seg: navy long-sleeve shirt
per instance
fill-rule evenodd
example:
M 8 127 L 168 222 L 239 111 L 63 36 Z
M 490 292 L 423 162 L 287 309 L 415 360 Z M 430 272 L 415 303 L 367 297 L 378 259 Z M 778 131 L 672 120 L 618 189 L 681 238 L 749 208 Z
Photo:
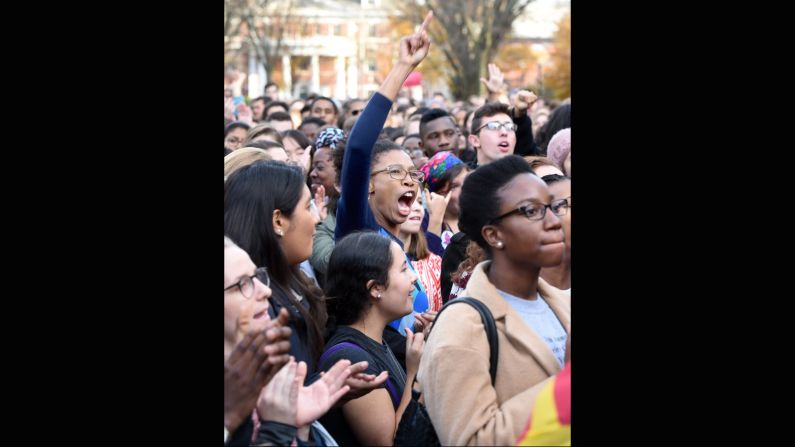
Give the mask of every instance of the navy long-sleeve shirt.
M 387 234 L 403 248 L 402 242 L 396 238 L 378 224 L 370 208 L 368 201 L 370 173 L 370 168 L 372 160 L 372 149 L 382 129 L 390 110 L 392 103 L 388 98 L 376 92 L 368 102 L 351 132 L 346 145 L 346 153 L 344 158 L 341 176 L 341 195 L 337 204 L 337 222 L 335 232 L 335 241 L 338 241 L 346 235 L 358 230 L 371 229 Z M 440 256 L 444 253 L 440 237 L 426 231 L 425 233 L 430 251 Z M 424 232 L 427 228 L 427 222 L 423 227 Z

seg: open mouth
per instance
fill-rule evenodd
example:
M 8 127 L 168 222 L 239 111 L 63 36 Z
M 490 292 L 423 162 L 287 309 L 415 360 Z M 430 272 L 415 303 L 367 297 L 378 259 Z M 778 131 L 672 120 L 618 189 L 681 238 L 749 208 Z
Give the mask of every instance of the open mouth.
M 510 146 L 508 142 L 507 141 L 503 141 L 498 144 L 498 146 L 502 152 L 507 152 L 510 150 Z
M 398 211 L 400 215 L 404 217 L 408 217 L 411 213 L 411 206 L 415 199 L 415 191 L 408 191 L 399 197 L 398 202 Z
M 268 316 L 267 309 L 268 308 L 265 308 L 253 315 L 253 319 L 258 319 L 263 318 Z

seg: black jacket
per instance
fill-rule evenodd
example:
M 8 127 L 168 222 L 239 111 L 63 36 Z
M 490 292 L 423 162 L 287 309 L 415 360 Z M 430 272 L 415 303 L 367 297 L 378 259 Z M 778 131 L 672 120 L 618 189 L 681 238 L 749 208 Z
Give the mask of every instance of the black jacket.
M 459 232 L 453 236 L 442 257 L 441 284 L 441 295 L 443 303 L 447 303 L 452 286 L 452 282 L 451 275 L 457 270 L 459 266 L 466 258 L 466 250 L 471 239 L 463 232 Z

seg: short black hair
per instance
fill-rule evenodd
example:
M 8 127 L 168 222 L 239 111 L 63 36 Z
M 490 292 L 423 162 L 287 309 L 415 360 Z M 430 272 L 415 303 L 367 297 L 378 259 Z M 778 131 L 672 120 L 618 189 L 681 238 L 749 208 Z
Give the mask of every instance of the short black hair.
M 398 137 L 403 135 L 403 127 L 383 127 L 382 130 L 381 136 L 389 139 L 394 141 Z
M 399 151 L 404 152 L 404 148 L 391 140 L 383 138 L 377 140 L 373 147 L 372 153 L 371 170 L 373 165 L 375 165 L 384 153 L 396 150 Z
M 336 243 L 329 260 L 325 287 L 326 303 L 329 317 L 334 319 L 336 325 L 346 325 L 356 322 L 373 303 L 367 283 L 372 280 L 378 285 L 389 287 L 389 273 L 393 260 L 390 246 L 392 241 L 370 230 L 349 234 Z
M 507 104 L 496 102 L 488 103 L 482 106 L 475 111 L 474 117 L 472 122 L 472 126 L 470 130 L 470 134 L 476 134 L 476 130 L 482 125 L 483 118 L 491 117 L 501 113 L 511 116 L 510 110 Z
M 490 247 L 483 237 L 482 228 L 498 216 L 500 205 L 500 201 L 497 191 L 511 181 L 518 175 L 528 173 L 535 175 L 526 160 L 517 155 L 509 155 L 480 167 L 471 172 L 464 183 L 459 200 L 459 228 L 490 255 Z
M 271 108 L 280 106 L 284 108 L 286 110 L 284 111 L 289 111 L 289 107 L 285 102 L 279 101 L 272 101 L 266 105 L 263 111 L 263 118 L 267 120 L 268 116 L 269 113 L 268 113 Z
M 291 117 L 288 113 L 284 112 L 273 112 L 268 116 L 267 121 L 292 121 Z
M 456 127 L 457 125 L 454 118 L 446 111 L 442 109 L 437 108 L 431 109 L 422 114 L 422 117 L 420 121 L 420 130 L 419 128 L 420 135 L 424 137 L 426 128 L 428 123 L 437 119 L 445 117 L 449 118 L 453 126 Z
M 236 122 L 232 122 L 225 126 L 225 131 L 224 135 L 225 137 L 233 130 L 237 128 L 239 128 L 243 129 L 247 131 L 251 128 L 249 125 L 243 122 L 235 121 Z
M 537 144 L 546 154 L 547 145 L 554 135 L 560 130 L 571 127 L 571 104 L 564 104 L 553 110 L 549 117 L 547 122 L 538 130 Z
M 419 115 L 421 116 L 426 112 L 430 110 L 428 107 L 420 107 L 410 114 L 408 118 L 411 118 L 412 116 Z
M 311 107 L 314 107 L 314 104 L 318 101 L 323 100 L 327 101 L 331 103 L 335 113 L 335 115 L 339 115 L 339 111 L 337 106 L 334 100 L 328 97 L 323 96 L 319 96 L 313 101 L 312 102 Z
M 269 82 L 265 85 L 264 90 L 267 90 L 269 87 L 274 86 L 278 88 L 278 85 L 276 83 L 272 82 Z
M 404 141 L 405 144 L 405 141 L 411 138 L 416 138 L 421 140 L 421 139 L 420 135 L 415 133 L 416 134 L 412 134 L 405 136 Z
M 315 124 L 319 126 L 323 126 L 327 124 L 326 123 L 325 121 L 317 117 L 306 117 L 298 127 L 299 131 L 304 125 L 309 124 Z
M 404 136 L 404 129 L 401 127 L 397 128 L 390 128 L 389 134 L 389 138 L 393 141 L 402 136 Z
M 563 181 L 568 181 L 572 180 L 568 177 L 564 175 L 556 174 L 550 174 L 542 177 L 542 179 L 547 185 L 551 185 L 558 182 Z
M 366 105 L 367 101 L 366 100 L 358 98 L 353 98 L 348 100 L 343 103 L 343 112 L 346 113 L 350 111 L 351 109 L 352 104 L 356 102 L 364 102 Z

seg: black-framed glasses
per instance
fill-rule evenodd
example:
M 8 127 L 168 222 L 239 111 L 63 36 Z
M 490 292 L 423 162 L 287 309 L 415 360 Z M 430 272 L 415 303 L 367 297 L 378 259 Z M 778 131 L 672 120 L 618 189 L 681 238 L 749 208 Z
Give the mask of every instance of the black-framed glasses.
M 406 178 L 406 175 L 409 175 L 413 181 L 420 183 L 424 181 L 425 175 L 423 171 L 418 170 L 414 170 L 408 171 L 400 165 L 391 165 L 383 169 L 372 173 L 371 177 L 383 172 L 387 172 L 392 179 L 398 180 L 402 180 Z
M 263 267 L 256 269 L 254 275 L 245 277 L 236 283 L 224 289 L 225 292 L 235 287 L 239 287 L 241 293 L 245 298 L 249 299 L 253 297 L 255 288 L 254 279 L 255 277 L 266 286 L 270 287 L 270 279 L 266 267 Z
M 492 224 L 504 218 L 514 214 L 519 214 L 523 215 L 528 219 L 532 221 L 537 221 L 542 220 L 545 216 L 547 208 L 549 209 L 558 217 L 565 215 L 570 207 L 567 199 L 559 199 L 547 204 L 534 203 L 521 206 L 495 218 L 490 221 Z
M 484 128 L 488 128 L 489 130 L 496 131 L 503 127 L 507 131 L 511 132 L 516 130 L 518 126 L 512 122 L 506 122 L 502 123 L 497 121 L 492 121 L 483 125 L 476 130 L 473 134 L 477 134 L 481 130 Z

